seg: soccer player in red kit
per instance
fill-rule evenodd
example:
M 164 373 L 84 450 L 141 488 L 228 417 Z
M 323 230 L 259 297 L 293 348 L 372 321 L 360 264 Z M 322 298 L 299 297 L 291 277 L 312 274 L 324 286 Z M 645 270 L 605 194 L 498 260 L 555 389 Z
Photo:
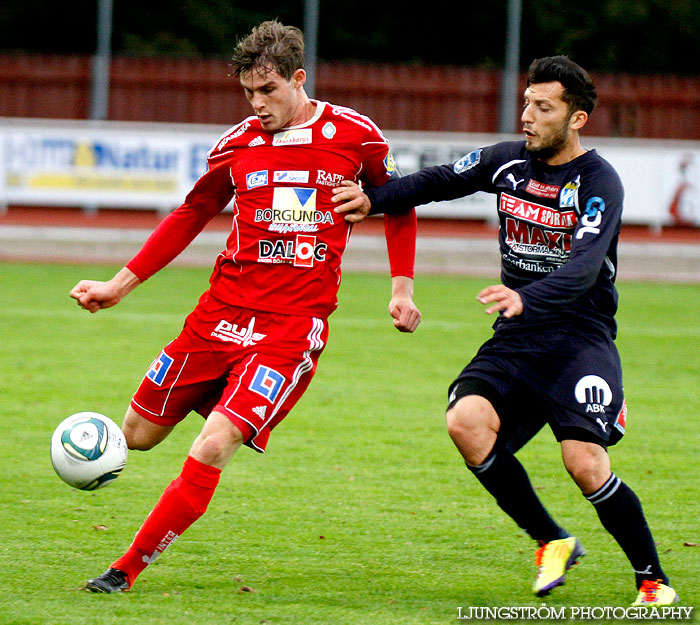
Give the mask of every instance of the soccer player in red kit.
M 332 190 L 343 179 L 357 180 L 371 186 L 382 185 L 396 173 L 386 140 L 371 120 L 350 109 L 310 99 L 305 92 L 304 43 L 301 31 L 272 20 L 257 27 L 237 45 L 232 64 L 255 114 L 224 133 L 208 155 L 208 167 L 179 208 L 164 218 L 135 257 L 108 282 L 82 281 L 70 291 L 81 307 L 92 312 L 115 305 L 130 291 L 173 260 L 217 214 L 233 200 L 233 226 L 224 251 L 217 258 L 208 289 L 187 319 L 181 334 L 156 357 L 131 401 L 122 426 L 130 449 L 148 450 L 160 442 L 193 410 L 207 419 L 191 448 L 180 474 L 167 488 L 126 551 L 104 574 L 87 582 L 87 590 L 108 593 L 130 589 L 139 573 L 206 511 L 223 469 L 241 444 L 264 453 L 270 433 L 307 389 L 328 336 L 327 317 L 336 309 L 342 257 L 352 226 L 333 211 Z M 392 279 L 392 295 L 389 309 L 398 330 L 412 333 L 420 321 L 420 313 L 413 302 L 413 274 L 416 222 L 414 210 L 407 215 L 384 219 Z

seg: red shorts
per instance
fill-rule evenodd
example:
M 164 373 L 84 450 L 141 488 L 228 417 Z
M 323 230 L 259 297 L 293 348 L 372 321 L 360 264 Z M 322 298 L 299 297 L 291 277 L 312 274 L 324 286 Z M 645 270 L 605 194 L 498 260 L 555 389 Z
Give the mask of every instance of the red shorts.
M 206 418 L 213 410 L 226 415 L 242 432 L 247 445 L 263 453 L 271 431 L 288 413 L 305 391 L 315 372 L 318 359 L 324 348 L 328 337 L 327 319 L 283 315 L 231 306 L 220 301 L 205 292 L 196 308 L 187 318 L 181 334 L 164 349 L 151 365 L 132 399 L 131 406 L 139 415 L 156 424 L 173 426 L 194 410 Z

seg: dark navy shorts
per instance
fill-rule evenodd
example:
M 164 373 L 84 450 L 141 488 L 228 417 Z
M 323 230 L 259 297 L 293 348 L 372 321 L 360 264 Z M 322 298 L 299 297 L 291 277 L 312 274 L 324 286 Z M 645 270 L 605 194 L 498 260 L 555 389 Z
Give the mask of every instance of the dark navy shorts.
M 492 403 L 502 423 L 497 442 L 515 452 L 546 424 L 550 426 L 557 440 L 573 439 L 597 443 L 604 447 L 617 443 L 624 433 L 626 412 L 620 358 L 612 337 L 604 331 L 589 327 L 585 329 L 568 326 L 544 331 L 498 332 L 480 348 L 476 355 L 451 385 L 449 391 L 449 409 L 462 397 L 473 394 L 483 396 Z

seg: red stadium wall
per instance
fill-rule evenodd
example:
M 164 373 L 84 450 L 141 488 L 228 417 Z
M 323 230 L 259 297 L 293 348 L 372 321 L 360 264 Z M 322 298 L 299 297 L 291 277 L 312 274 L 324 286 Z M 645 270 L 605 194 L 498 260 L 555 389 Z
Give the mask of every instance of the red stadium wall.
M 455 67 L 320 62 L 316 90 L 319 98 L 352 107 L 368 115 L 386 130 L 410 130 L 491 133 L 498 131 L 500 73 L 496 70 Z M 229 77 L 227 63 L 221 60 L 115 57 L 112 62 L 109 120 L 231 124 L 249 113 L 248 105 L 233 79 Z M 588 136 L 684 139 L 700 140 L 700 79 L 663 76 L 595 75 L 599 93 L 599 107 L 589 122 Z M 0 117 L 86 119 L 89 113 L 91 57 L 86 56 L 20 55 L 0 54 Z

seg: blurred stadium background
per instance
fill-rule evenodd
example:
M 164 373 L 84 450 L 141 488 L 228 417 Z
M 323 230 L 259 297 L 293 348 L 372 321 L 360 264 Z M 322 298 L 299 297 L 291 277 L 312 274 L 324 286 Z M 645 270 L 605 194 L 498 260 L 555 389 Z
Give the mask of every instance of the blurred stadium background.
M 700 61 L 684 53 L 689 28 L 700 21 L 698 4 L 679 2 L 660 16 L 654 2 L 623 3 L 607 0 L 589 8 L 557 8 L 548 0 L 508 1 L 489 8 L 458 9 L 439 2 L 420 25 L 413 17 L 376 9 L 370 25 L 357 17 L 370 3 L 308 1 L 259 9 L 252 3 L 149 3 L 148 10 L 133 2 L 98 1 L 89 7 L 74 1 L 61 6 L 67 27 L 60 36 L 29 18 L 38 10 L 49 24 L 57 8 L 43 1 L 30 9 L 15 1 L 4 7 L 0 60 L 0 259 L 85 259 L 118 263 L 128 257 L 166 210 L 176 207 L 173 197 L 183 197 L 194 176 L 180 172 L 177 193 L 139 203 L 132 176 L 144 173 L 114 162 L 107 177 L 97 145 L 108 133 L 119 149 L 121 136 L 141 135 L 151 147 L 167 136 L 198 132 L 196 158 L 203 160 L 203 146 L 249 113 L 249 106 L 227 70 L 227 55 L 235 39 L 260 20 L 276 17 L 304 28 L 309 39 L 309 62 L 314 96 L 365 112 L 401 145 L 397 160 L 404 171 L 447 160 L 517 130 L 517 106 L 524 84 L 523 70 L 536 54 L 566 53 L 591 69 L 599 89 L 599 104 L 585 132 L 586 145 L 600 150 L 621 172 L 628 196 L 621 254 L 621 277 L 700 281 Z M 421 211 L 418 270 L 494 274 L 497 270 L 492 204 Z M 384 266 L 377 221 L 359 226 L 349 251 L 347 267 L 376 270 Z M 180 262 L 207 265 L 221 246 L 228 224 L 225 218 L 214 223 Z M 443 17 L 448 7 L 456 22 L 483 24 L 466 40 Z M 651 27 L 656 37 L 634 56 L 624 45 L 639 42 Z M 673 39 L 678 55 L 670 55 L 663 46 Z M 650 72 L 640 73 L 640 57 L 644 57 Z M 113 192 L 99 195 L 99 180 Z

